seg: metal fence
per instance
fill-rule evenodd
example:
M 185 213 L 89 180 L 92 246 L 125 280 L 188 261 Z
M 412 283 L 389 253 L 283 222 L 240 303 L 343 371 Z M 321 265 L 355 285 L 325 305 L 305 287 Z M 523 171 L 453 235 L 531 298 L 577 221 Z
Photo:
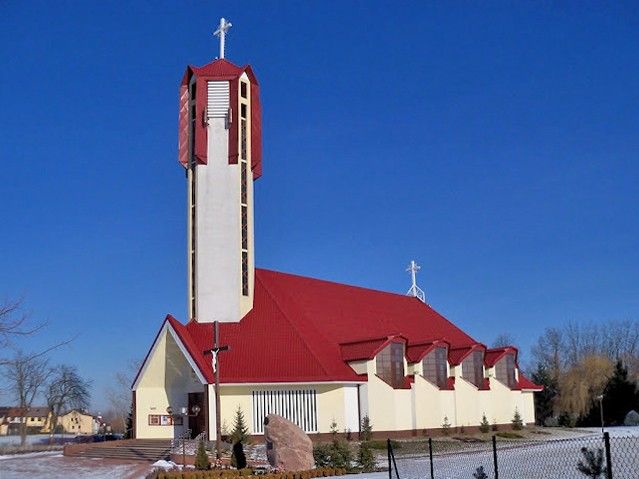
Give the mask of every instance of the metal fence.
M 594 478 L 607 479 L 639 479 L 639 436 L 611 437 L 607 432 L 602 435 L 598 434 L 579 438 L 531 441 L 508 440 L 493 435 L 491 440 L 465 443 L 429 439 L 423 443 L 423 451 L 405 453 L 394 447 L 391 441 L 387 440 L 389 473 L 389 479 L 578 479 Z

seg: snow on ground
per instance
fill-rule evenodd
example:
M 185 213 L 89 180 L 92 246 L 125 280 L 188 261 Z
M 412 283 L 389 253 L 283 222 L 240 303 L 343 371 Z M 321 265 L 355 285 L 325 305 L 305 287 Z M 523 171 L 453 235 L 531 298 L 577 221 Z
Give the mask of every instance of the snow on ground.
M 59 452 L 23 454 L 0 457 L 0 479 L 44 478 L 51 479 L 141 479 L 152 470 L 149 463 L 140 461 L 124 461 L 104 459 L 65 457 Z
M 503 479 L 537 479 L 541 477 L 549 479 L 583 479 L 584 475 L 577 470 L 577 463 L 584 458 L 580 450 L 584 446 L 595 450 L 604 447 L 600 429 L 588 428 L 578 432 L 571 439 L 562 439 L 516 442 L 497 441 L 499 477 Z M 489 477 L 494 477 L 492 444 L 485 443 L 476 450 L 435 456 L 433 462 L 434 476 L 438 479 L 466 479 L 472 476 L 478 466 L 482 466 Z M 615 479 L 637 479 L 639 475 L 639 428 L 629 428 L 607 428 L 611 437 L 611 459 Z M 397 467 L 400 479 L 416 479 L 430 476 L 430 461 L 427 456 L 406 458 L 396 455 Z M 381 479 L 381 476 L 367 474 L 360 479 Z
M 585 428 L 557 439 L 540 437 L 538 441 L 511 442 L 498 445 L 498 464 L 501 479 L 583 479 L 583 475 L 576 470 L 576 463 L 582 458 L 580 450 L 581 446 L 601 447 L 601 433 L 599 428 Z M 58 451 L 5 456 L 0 456 L 0 479 L 36 478 L 65 479 L 73 478 L 84 479 L 141 479 L 151 470 L 151 465 L 147 462 L 65 457 Z M 610 432 L 613 470 L 615 479 L 636 479 L 639 475 L 639 427 L 606 428 Z M 479 465 L 483 465 L 490 478 L 494 477 L 492 451 L 489 443 L 481 450 L 443 455 L 434 457 L 434 470 L 436 479 L 468 479 Z M 400 479 L 413 479 L 430 477 L 430 463 L 428 457 L 403 458 L 398 454 L 397 463 Z M 388 472 L 360 474 L 356 479 L 388 479 Z

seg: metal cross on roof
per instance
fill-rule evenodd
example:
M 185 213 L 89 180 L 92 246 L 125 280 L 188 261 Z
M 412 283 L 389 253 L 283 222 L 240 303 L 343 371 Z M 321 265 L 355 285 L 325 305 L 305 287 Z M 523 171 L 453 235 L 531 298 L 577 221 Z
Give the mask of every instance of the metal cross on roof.
M 220 49 L 219 58 L 225 58 L 225 37 L 226 33 L 232 26 L 231 22 L 227 22 L 225 18 L 221 18 L 220 23 L 217 29 L 212 33 L 220 38 Z
M 425 303 L 425 294 L 423 290 L 417 286 L 416 277 L 416 273 L 422 268 L 412 259 L 411 262 L 406 270 L 406 271 L 411 273 L 412 284 L 410 288 L 407 293 L 408 296 L 412 296 L 417 298 L 421 301 Z

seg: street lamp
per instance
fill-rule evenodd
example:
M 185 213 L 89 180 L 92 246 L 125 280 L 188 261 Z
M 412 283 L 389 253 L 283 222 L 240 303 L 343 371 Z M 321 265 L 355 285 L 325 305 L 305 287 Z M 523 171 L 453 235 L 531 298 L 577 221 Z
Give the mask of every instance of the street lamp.
M 167 414 L 173 418 L 179 415 L 186 417 L 194 417 L 198 415 L 201 411 L 201 407 L 196 404 L 191 407 L 191 413 L 189 414 L 187 407 L 180 407 L 180 414 L 174 414 L 173 409 L 170 405 L 166 409 Z M 183 467 L 186 467 L 185 454 L 185 442 L 188 436 L 190 440 L 191 433 L 191 429 L 183 429 L 183 432 L 180 438 L 182 441 L 182 445 Z M 184 420 L 183 425 L 184 427 Z
M 604 432 L 604 418 L 603 405 L 603 401 L 604 395 L 602 394 L 598 396 L 595 399 L 599 401 L 600 409 L 600 415 L 601 425 L 602 435 Z

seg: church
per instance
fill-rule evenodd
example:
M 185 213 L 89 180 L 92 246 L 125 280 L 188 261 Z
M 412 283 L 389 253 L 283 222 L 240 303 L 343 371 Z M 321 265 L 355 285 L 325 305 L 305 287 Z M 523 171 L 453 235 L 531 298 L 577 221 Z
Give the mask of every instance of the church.
M 271 412 L 287 417 L 314 438 L 330 432 L 332 422 L 340 431 L 358 433 L 362 419 L 368 415 L 375 433 L 398 437 L 420 435 L 449 424 L 453 428 L 478 426 L 485 416 L 490 423 L 509 424 L 517 410 L 525 423 L 534 423 L 534 392 L 542 389 L 520 373 L 516 347 L 491 349 L 464 332 L 425 303 L 422 291 L 414 284 L 416 265 L 412 262 L 413 285 L 408 296 L 256 268 L 254 254 L 253 213 L 253 182 L 262 175 L 262 160 L 260 86 L 251 66 L 237 66 L 224 58 L 224 38 L 230 24 L 223 19 L 216 33 L 220 38 L 220 58 L 200 67 L 188 66 L 179 86 L 178 159 L 187 176 L 187 316 L 184 323 L 169 314 L 162 322 L 132 386 L 135 438 L 176 438 L 187 432 L 214 440 L 219 429 L 223 435 L 232 425 L 237 409 L 243 411 L 251 435 L 262 435 L 264 417 Z

